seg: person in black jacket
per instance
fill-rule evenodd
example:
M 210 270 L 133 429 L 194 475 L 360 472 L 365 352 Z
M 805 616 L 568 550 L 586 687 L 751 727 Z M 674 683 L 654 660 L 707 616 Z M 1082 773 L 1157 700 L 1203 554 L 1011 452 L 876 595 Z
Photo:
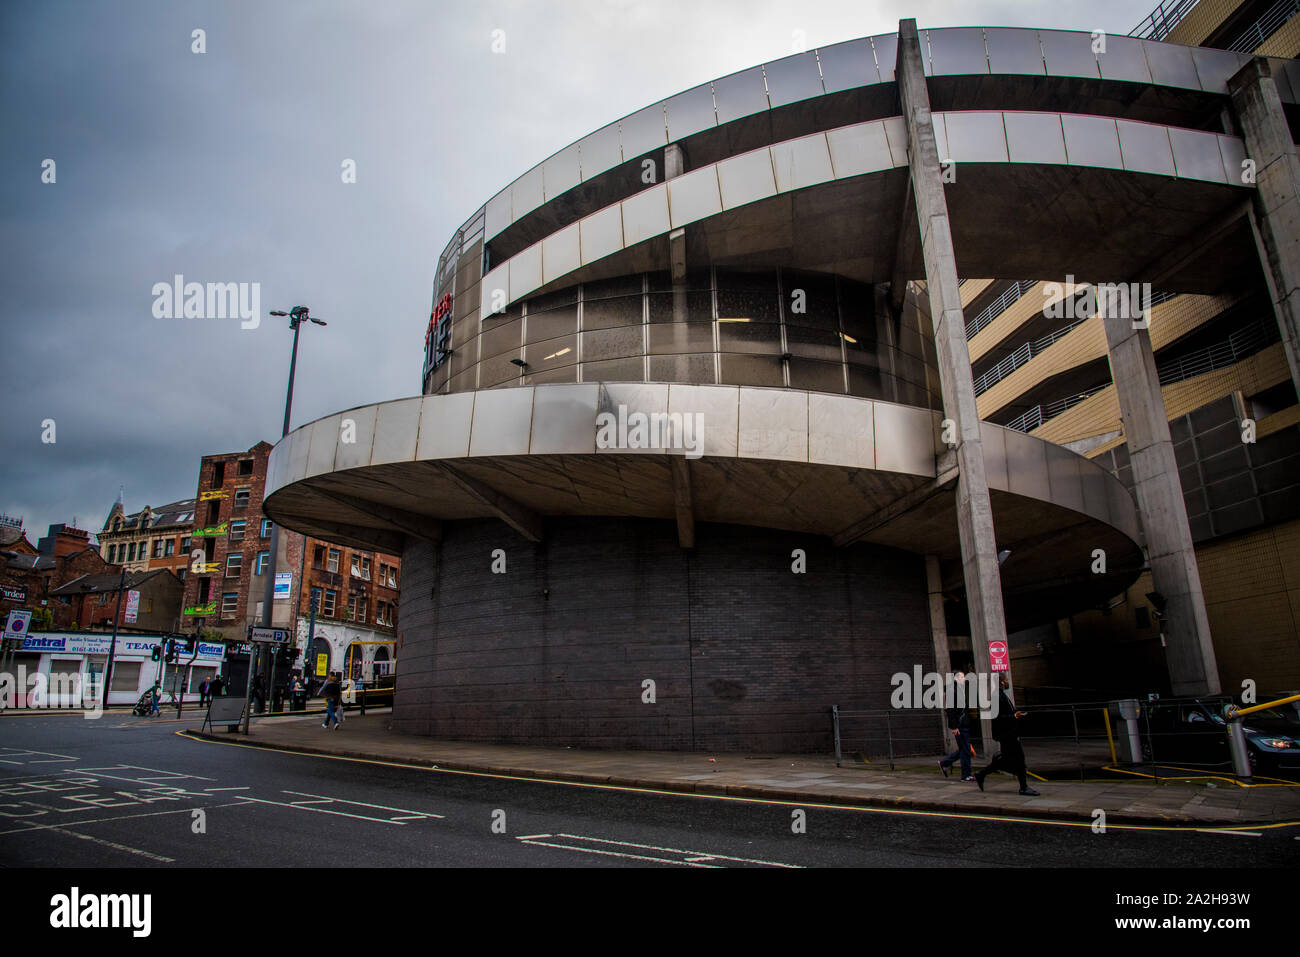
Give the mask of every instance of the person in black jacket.
M 340 710 L 342 693 L 341 682 L 332 672 L 320 691 L 320 696 L 326 699 L 327 712 L 323 727 L 328 730 L 332 727 L 336 729 L 340 723 L 338 712 Z
M 974 775 L 980 790 L 984 791 L 984 782 L 987 775 L 996 770 L 1005 770 L 1016 775 L 1019 781 L 1021 795 L 1037 797 L 1040 793 L 1028 786 L 1026 760 L 1019 738 L 1017 722 L 1026 713 L 1016 711 L 1006 691 L 1009 684 L 1006 675 L 1002 674 L 1000 678 L 999 705 L 997 714 L 993 720 L 993 736 L 1001 747 L 988 766 Z
M 959 685 L 964 688 L 966 680 L 965 673 L 958 672 L 954 675 L 953 698 L 948 702 L 947 715 L 947 724 L 956 741 L 954 751 L 939 761 L 940 770 L 947 778 L 949 769 L 955 761 L 960 760 L 963 781 L 976 781 L 971 772 L 970 715 L 966 702 L 965 693 L 955 691 Z

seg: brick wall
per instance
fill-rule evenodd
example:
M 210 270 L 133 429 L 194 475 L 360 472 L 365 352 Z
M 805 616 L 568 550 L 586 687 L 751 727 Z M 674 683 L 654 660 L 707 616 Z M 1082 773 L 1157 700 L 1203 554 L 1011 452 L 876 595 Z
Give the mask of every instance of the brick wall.
M 837 550 L 813 536 L 728 526 L 698 526 L 695 551 L 679 548 L 674 523 L 623 519 L 551 520 L 543 544 L 526 543 L 500 521 L 448 523 L 441 545 L 413 544 L 403 556 L 398 696 L 393 725 L 398 730 L 450 738 L 542 744 L 734 751 L 830 751 L 830 708 L 887 708 L 893 672 L 933 668 L 927 613 L 924 565 L 921 557 L 866 545 Z M 807 550 L 808 573 L 791 573 L 792 549 Z M 506 551 L 506 574 L 492 574 L 492 550 Z M 656 682 L 656 704 L 642 703 L 644 679 Z M 920 720 L 933 738 L 934 716 L 903 716 Z

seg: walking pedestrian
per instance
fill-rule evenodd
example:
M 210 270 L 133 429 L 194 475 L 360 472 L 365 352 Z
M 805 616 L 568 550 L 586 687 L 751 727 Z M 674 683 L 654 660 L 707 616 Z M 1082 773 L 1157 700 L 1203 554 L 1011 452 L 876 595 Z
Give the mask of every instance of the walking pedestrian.
M 1039 792 L 1028 786 L 1026 760 L 1019 738 L 1017 722 L 1026 713 L 1017 711 L 1006 692 L 1010 684 L 1004 672 L 1000 677 L 999 704 L 997 716 L 993 719 L 992 732 L 1000 747 L 988 766 L 975 774 L 976 782 L 982 792 L 987 775 L 996 770 L 1004 770 L 1017 776 L 1020 787 L 1019 794 L 1027 796 L 1038 796 Z
M 209 695 L 210 699 L 223 695 L 225 686 L 224 680 L 219 673 L 213 677 L 209 690 Z
M 200 706 L 207 704 L 212 684 L 211 678 L 205 678 L 199 686 L 200 696 Z
M 325 698 L 327 711 L 322 727 L 328 730 L 332 727 L 338 729 L 340 722 L 338 712 L 341 708 L 341 683 L 332 672 L 328 679 L 321 689 L 321 696 Z
M 939 761 L 940 770 L 946 778 L 954 761 L 960 761 L 963 782 L 973 782 L 977 779 L 971 774 L 971 760 L 973 751 L 970 741 L 970 714 L 965 693 L 966 674 L 959 671 L 954 675 L 953 698 L 948 702 L 947 717 L 947 725 L 955 740 L 955 750 Z

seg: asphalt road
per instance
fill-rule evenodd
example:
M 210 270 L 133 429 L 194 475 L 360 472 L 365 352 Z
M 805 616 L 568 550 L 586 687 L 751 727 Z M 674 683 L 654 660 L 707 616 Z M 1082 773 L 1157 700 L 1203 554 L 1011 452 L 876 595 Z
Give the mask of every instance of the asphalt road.
M 1259 829 L 1254 835 L 1110 828 L 1098 835 L 1085 826 L 962 819 L 943 815 L 804 807 L 804 832 L 796 833 L 796 808 L 790 805 L 615 790 L 451 773 L 266 751 L 191 740 L 174 733 L 192 724 L 110 715 L 94 720 L 68 715 L 0 717 L 0 867 L 141 867 L 174 866 L 365 867 L 905 867 L 1293 867 L 1300 858 L 1300 828 Z

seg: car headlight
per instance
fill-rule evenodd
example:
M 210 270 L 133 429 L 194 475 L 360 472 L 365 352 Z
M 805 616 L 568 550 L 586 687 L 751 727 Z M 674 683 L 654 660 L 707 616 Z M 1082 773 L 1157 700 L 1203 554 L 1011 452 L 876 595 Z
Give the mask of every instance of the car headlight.
M 1250 741 L 1262 749 L 1269 751 L 1277 751 L 1290 750 L 1300 748 L 1300 744 L 1292 739 L 1284 737 L 1251 736 Z

